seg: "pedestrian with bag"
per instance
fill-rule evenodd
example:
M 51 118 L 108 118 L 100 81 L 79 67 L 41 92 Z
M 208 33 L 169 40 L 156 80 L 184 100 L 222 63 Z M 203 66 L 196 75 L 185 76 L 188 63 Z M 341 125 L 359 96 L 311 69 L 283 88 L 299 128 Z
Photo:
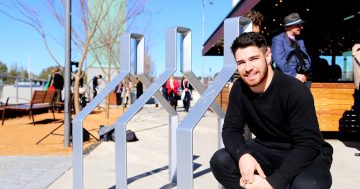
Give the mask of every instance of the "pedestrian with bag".
M 99 75 L 94 76 L 92 82 L 93 86 L 93 90 L 94 94 L 93 93 L 93 98 L 95 98 L 98 92 L 98 87 L 101 81 L 102 77 L 103 76 L 99 74 Z
M 54 68 L 53 73 L 51 85 L 52 86 L 55 88 L 56 92 L 56 98 L 55 96 L 56 102 L 61 102 L 62 100 L 62 92 L 64 85 L 64 79 L 60 72 L 60 68 L 59 67 L 55 67 L 57 68 Z
M 180 84 L 178 80 L 173 76 L 170 76 L 170 78 L 166 83 L 167 93 L 169 100 L 171 106 L 176 110 L 178 104 L 177 101 L 178 101 L 180 96 L 179 95 L 179 90 Z
M 183 105 L 186 112 L 190 111 L 189 110 L 192 96 L 192 92 L 193 88 L 189 81 L 183 76 L 181 82 L 180 81 L 181 85 L 182 92 L 181 95 L 181 100 L 183 101 Z

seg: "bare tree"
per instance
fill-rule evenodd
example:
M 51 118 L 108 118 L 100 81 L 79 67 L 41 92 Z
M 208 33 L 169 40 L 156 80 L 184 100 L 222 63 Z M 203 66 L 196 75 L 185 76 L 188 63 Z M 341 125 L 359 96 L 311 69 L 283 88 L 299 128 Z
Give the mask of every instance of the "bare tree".
M 77 73 L 75 74 L 74 89 L 74 99 L 79 99 L 79 82 L 86 69 L 84 65 L 89 52 L 95 57 L 98 57 L 98 60 L 102 60 L 96 49 L 103 48 L 108 50 L 105 58 L 108 62 L 107 66 L 108 72 L 103 72 L 110 74 L 111 67 L 114 63 L 119 61 L 118 49 L 117 44 L 117 39 L 120 34 L 125 31 L 125 24 L 129 25 L 138 15 L 151 14 L 144 9 L 147 0 L 129 1 L 124 0 L 120 1 L 104 0 L 78 0 L 72 10 L 72 43 L 75 47 L 71 51 L 79 54 L 79 64 Z M 56 20 L 60 27 L 65 30 L 65 0 L 44 0 L 41 2 L 42 8 L 37 8 L 27 4 L 27 0 L 10 0 L 0 3 L 0 12 L 19 22 L 29 25 L 39 33 L 48 52 L 51 57 L 58 66 L 61 66 L 59 59 L 63 54 L 58 55 L 53 52 L 49 44 L 49 38 L 64 46 L 64 40 L 58 39 L 64 39 L 64 35 L 57 38 L 46 32 L 44 22 L 41 18 L 40 13 L 36 10 L 43 10 L 43 7 L 47 7 L 48 13 L 52 18 Z M 120 14 L 115 17 L 115 21 L 110 19 L 114 12 L 113 7 L 119 8 Z M 75 100 L 75 111 L 77 114 L 80 110 L 79 101 Z M 103 70 L 106 68 L 100 64 Z M 110 76 L 106 79 L 110 80 Z

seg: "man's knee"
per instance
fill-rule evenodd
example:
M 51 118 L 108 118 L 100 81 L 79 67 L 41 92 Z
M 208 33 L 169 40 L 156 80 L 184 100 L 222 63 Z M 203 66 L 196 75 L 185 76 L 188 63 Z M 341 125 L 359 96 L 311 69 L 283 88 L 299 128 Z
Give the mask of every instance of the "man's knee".
M 317 177 L 319 178 L 308 176 L 310 177 L 303 177 L 295 179 L 291 184 L 291 185 L 290 189 L 305 189 L 309 188 L 314 189 L 330 189 L 330 188 L 332 184 L 331 176 L 329 175 L 324 175 L 321 177 Z
M 219 171 L 221 169 L 227 169 L 229 167 L 229 163 L 232 164 L 233 165 L 235 164 L 230 162 L 233 162 L 233 160 L 228 152 L 223 148 L 224 149 L 220 149 L 214 153 L 210 160 L 210 166 L 213 171 Z

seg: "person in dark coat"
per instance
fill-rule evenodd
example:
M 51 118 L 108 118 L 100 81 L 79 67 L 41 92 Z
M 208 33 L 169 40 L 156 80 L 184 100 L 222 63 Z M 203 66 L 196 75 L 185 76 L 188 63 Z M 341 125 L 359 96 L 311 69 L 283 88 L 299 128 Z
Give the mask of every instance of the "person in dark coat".
M 122 104 L 122 95 L 121 97 L 123 89 L 122 88 L 122 81 L 120 81 L 118 85 L 115 87 L 114 92 L 116 96 L 116 103 L 118 106 Z
M 93 98 L 95 98 L 95 95 L 96 97 L 98 91 L 97 91 L 98 89 L 97 88 L 100 83 L 101 78 L 102 80 L 102 75 L 99 74 L 99 75 L 94 76 L 92 81 L 93 87 L 93 91 L 94 93 Z
M 135 79 L 137 80 L 136 87 L 136 98 L 138 99 L 143 93 L 143 85 L 141 81 L 137 78 Z
M 182 90 L 182 94 L 181 95 L 185 111 L 188 112 L 190 107 L 191 98 L 192 96 L 192 92 L 193 88 L 189 81 L 184 77 L 183 77 L 180 84 Z
M 56 67 L 58 68 L 55 68 L 53 72 L 54 72 L 53 75 L 52 84 L 53 86 L 56 90 L 56 102 L 61 102 L 62 100 L 62 92 L 64 85 L 64 79 L 60 72 L 60 68 Z

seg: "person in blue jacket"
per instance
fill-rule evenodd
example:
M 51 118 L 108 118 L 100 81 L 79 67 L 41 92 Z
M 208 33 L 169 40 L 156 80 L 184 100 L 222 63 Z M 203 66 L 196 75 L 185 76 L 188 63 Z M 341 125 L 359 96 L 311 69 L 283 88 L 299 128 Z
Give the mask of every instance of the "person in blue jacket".
M 276 68 L 286 74 L 296 78 L 310 87 L 311 65 L 311 59 L 305 47 L 304 41 L 299 38 L 301 30 L 303 29 L 304 20 L 301 19 L 298 13 L 292 13 L 284 18 L 283 22 L 285 31 L 272 38 L 272 57 Z

